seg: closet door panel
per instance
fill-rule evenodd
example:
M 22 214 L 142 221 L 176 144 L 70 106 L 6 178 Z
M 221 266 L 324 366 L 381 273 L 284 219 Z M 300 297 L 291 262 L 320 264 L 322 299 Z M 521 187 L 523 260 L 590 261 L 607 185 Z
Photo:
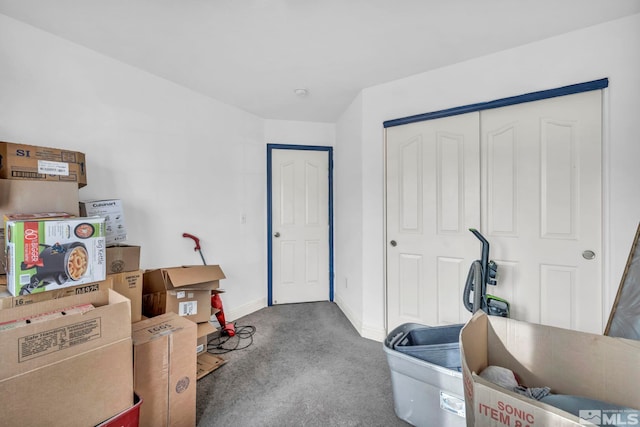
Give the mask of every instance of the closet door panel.
M 508 264 L 515 268 L 509 279 L 498 276 L 498 285 L 487 290 L 499 296 L 510 290 L 512 318 L 602 334 L 601 206 L 601 91 L 591 91 L 577 94 L 510 106 L 481 112 L 482 145 L 482 180 L 483 228 L 491 245 L 491 257 L 499 264 Z M 597 255 L 593 260 L 583 257 L 584 251 L 592 251 Z
M 432 325 L 462 322 L 469 317 L 462 304 L 462 292 L 468 268 L 478 251 L 477 242 L 467 228 L 480 226 L 478 112 L 463 115 L 393 127 L 386 130 L 386 179 L 387 291 L 388 330 L 402 324 L 411 322 Z

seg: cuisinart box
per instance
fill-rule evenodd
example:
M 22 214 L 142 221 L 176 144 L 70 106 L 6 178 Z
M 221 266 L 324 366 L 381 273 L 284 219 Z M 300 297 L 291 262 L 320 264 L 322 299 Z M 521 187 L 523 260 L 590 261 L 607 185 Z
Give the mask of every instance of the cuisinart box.
M 127 240 L 127 234 L 124 216 L 124 212 L 121 199 L 106 199 L 104 200 L 96 200 L 80 202 L 80 214 L 87 217 L 94 216 L 105 217 L 106 245 L 111 245 L 123 242 Z
M 6 223 L 5 235 L 7 256 L 7 289 L 14 296 L 39 292 L 104 280 L 106 276 L 105 266 L 106 260 L 105 250 L 104 217 L 80 217 L 78 218 L 62 218 L 21 220 L 9 219 Z

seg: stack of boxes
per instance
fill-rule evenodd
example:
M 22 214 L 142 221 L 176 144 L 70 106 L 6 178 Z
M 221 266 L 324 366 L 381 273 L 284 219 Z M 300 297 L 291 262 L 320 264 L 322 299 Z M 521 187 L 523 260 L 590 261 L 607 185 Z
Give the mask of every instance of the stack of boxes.
M 70 426 L 121 425 L 124 419 L 130 426 L 195 425 L 196 381 L 222 364 L 224 360 L 206 352 L 207 336 L 216 330 L 210 322 L 212 311 L 210 300 L 224 274 L 219 266 L 171 267 L 144 272 L 139 265 L 140 247 L 125 244 L 127 238 L 122 203 L 119 199 L 80 201 L 77 190 L 87 184 L 84 153 L 0 141 L 0 237 L 3 249 L 0 253 L 0 374 L 0 392 L 5 398 L 3 420 L 9 424 L 42 425 L 55 418 Z M 38 410 L 34 411 L 33 401 L 36 397 Z
M 79 218 L 78 188 L 87 184 L 84 154 L 72 151 L 4 142 L 0 142 L 0 213 L 2 220 L 3 249 L 0 261 L 6 274 L 2 276 L 3 289 L 0 293 L 0 358 L 0 393 L 3 397 L 3 421 L 9 425 L 48 425 L 53 420 L 61 420 L 65 425 L 89 426 L 98 424 L 134 407 L 132 344 L 129 300 L 110 289 L 111 283 L 106 278 L 104 220 L 100 218 Z
M 211 300 L 212 292 L 219 292 L 220 280 L 226 278 L 219 265 L 203 265 L 201 266 L 186 266 L 149 270 L 144 273 L 143 286 L 143 312 L 145 316 L 153 317 L 172 312 L 197 324 L 197 337 L 196 352 L 198 356 L 197 361 L 197 378 L 199 379 L 216 369 L 224 361 L 220 358 L 206 352 L 208 335 L 216 330 L 210 323 L 211 316 L 216 314 L 217 310 L 212 308 Z

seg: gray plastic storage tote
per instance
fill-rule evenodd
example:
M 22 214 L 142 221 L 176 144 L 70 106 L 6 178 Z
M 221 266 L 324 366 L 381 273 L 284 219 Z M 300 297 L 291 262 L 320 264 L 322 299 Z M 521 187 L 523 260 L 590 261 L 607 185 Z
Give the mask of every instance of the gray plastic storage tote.
M 390 370 L 395 413 L 401 419 L 415 426 L 422 427 L 465 427 L 465 423 L 462 375 L 459 368 L 460 364 L 458 337 L 462 325 L 432 328 L 414 323 L 408 323 L 395 328 L 386 338 L 383 346 Z M 442 366 L 437 363 L 454 367 Z M 458 333 L 454 332 L 457 327 Z

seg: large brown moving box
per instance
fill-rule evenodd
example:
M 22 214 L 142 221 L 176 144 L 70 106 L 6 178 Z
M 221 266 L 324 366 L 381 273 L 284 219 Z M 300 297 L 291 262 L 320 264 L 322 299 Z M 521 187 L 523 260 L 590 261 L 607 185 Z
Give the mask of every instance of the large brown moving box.
M 133 405 L 133 390 L 132 349 L 129 300 L 110 289 L 96 292 L 50 300 L 8 309 L 0 310 L 0 323 L 83 304 L 93 304 L 96 308 L 82 315 L 67 315 L 46 322 L 34 323 L 0 332 L 0 395 L 2 399 L 0 425 L 13 426 L 44 426 L 57 425 L 85 427 L 94 426 Z
M 521 383 L 528 387 L 550 387 L 553 394 L 561 395 L 580 396 L 621 406 L 640 410 L 640 394 L 637 389 L 640 382 L 640 341 L 609 337 L 487 315 L 479 310 L 465 325 L 460 334 L 460 345 L 467 426 L 479 427 L 490 426 L 553 426 L 562 427 L 592 425 L 588 420 L 494 384 L 477 375 L 490 364 L 509 369 L 519 376 Z M 580 407 L 579 416 L 583 410 L 586 417 L 597 413 L 601 415 L 602 425 L 612 425 L 607 420 L 617 419 L 619 425 L 638 425 L 640 411 L 627 412 L 590 407 Z
M 136 394 L 142 398 L 144 402 L 140 411 L 140 427 L 194 427 L 196 420 L 196 353 L 197 329 L 196 324 L 173 313 L 168 313 L 149 319 L 143 320 L 132 325 L 134 350 L 134 387 Z

